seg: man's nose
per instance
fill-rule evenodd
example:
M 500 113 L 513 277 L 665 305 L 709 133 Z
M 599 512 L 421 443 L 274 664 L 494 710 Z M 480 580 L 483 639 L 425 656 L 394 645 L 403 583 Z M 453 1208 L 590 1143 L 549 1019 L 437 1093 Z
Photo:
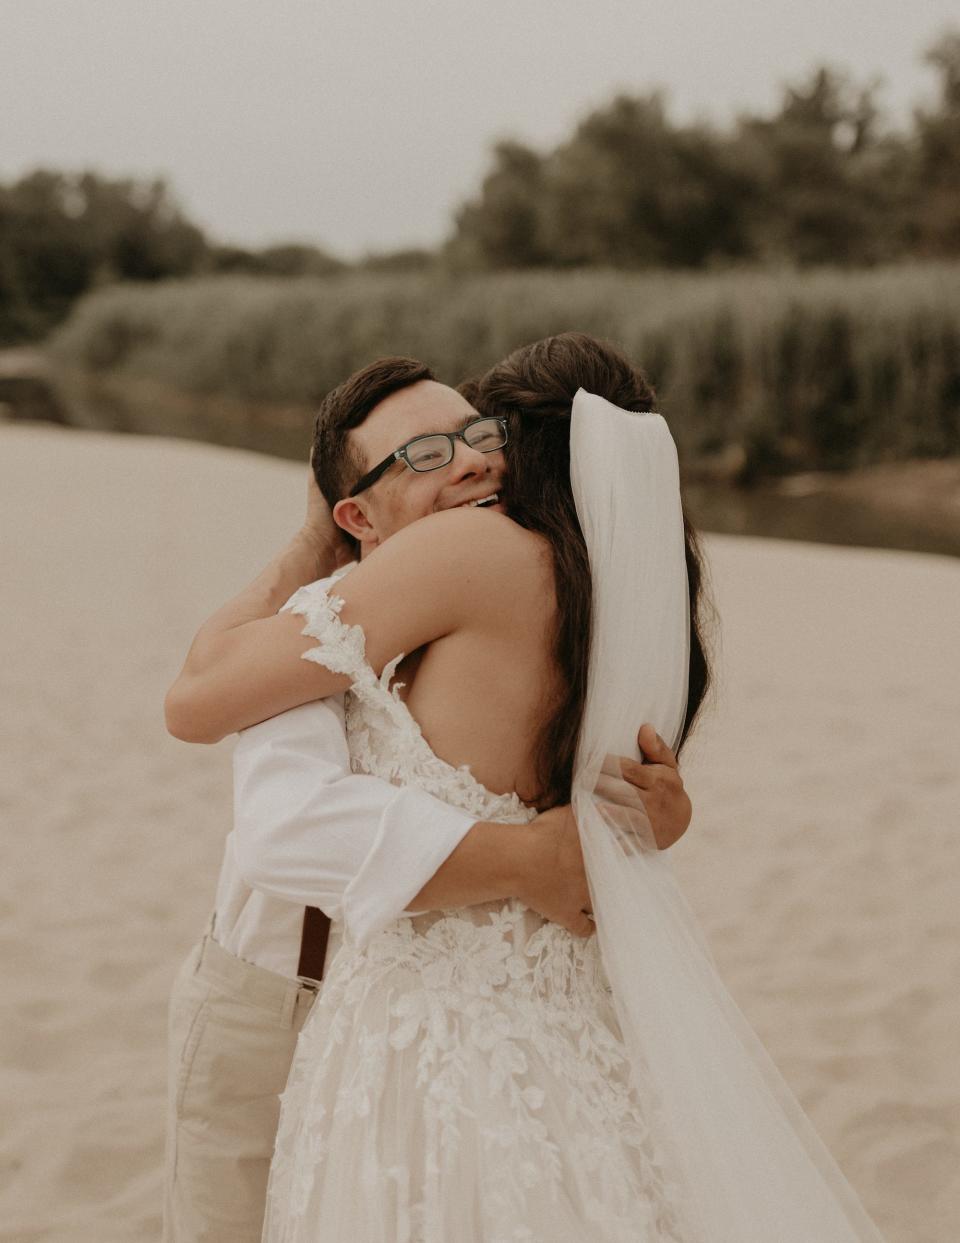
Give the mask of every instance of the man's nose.
M 492 464 L 490 459 L 495 458 L 497 454 L 486 454 L 471 446 L 461 439 L 457 439 L 454 443 L 454 454 L 450 469 L 450 481 L 457 481 L 475 476 L 484 476 L 490 469 Z

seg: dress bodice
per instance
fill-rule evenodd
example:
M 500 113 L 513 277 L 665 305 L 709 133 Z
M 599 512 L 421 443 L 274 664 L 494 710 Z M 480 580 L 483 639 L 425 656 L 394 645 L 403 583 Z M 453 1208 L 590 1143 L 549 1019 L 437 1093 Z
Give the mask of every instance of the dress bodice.
M 468 765 L 454 766 L 437 756 L 425 739 L 419 725 L 398 693 L 403 683 L 391 684 L 403 652 L 387 664 L 379 678 L 365 658 L 365 633 L 360 625 L 348 625 L 340 619 L 343 599 L 326 593 L 319 584 L 310 584 L 296 592 L 284 608 L 305 617 L 303 634 L 317 639 L 320 646 L 307 651 L 303 656 L 352 679 L 345 706 L 351 763 L 354 770 L 377 776 L 394 784 L 416 786 L 479 819 L 526 824 L 537 814 L 514 793 L 498 794 L 489 790 L 472 775 Z

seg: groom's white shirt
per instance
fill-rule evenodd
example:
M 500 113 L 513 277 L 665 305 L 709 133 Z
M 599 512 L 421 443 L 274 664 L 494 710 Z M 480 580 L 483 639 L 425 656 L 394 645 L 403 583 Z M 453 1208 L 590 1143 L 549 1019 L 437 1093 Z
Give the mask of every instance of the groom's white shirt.
M 342 695 L 299 706 L 241 732 L 234 753 L 234 823 L 228 838 L 215 901 L 214 938 L 235 956 L 291 978 L 296 977 L 304 906 L 315 906 L 343 925 L 347 936 L 360 945 L 402 913 L 475 823 L 475 818 L 414 787 L 396 787 L 375 777 L 351 773 Z

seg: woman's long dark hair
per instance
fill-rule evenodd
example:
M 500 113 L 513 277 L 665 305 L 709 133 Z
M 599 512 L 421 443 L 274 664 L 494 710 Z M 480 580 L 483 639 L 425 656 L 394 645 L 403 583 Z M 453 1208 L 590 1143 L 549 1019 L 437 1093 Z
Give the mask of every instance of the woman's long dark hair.
M 504 498 L 509 513 L 518 523 L 545 536 L 552 550 L 557 604 L 554 652 L 561 683 L 560 696 L 537 738 L 534 758 L 540 786 L 537 804 L 541 808 L 570 801 L 574 763 L 586 698 L 591 632 L 592 592 L 588 555 L 576 512 L 570 480 L 570 422 L 573 396 L 580 387 L 625 409 L 643 412 L 655 409 L 655 396 L 644 376 L 614 345 L 580 333 L 563 333 L 518 349 L 480 378 L 462 385 L 460 390 L 482 414 L 507 414 L 510 428 Z M 703 559 L 698 535 L 684 512 L 683 518 L 691 619 L 688 703 L 677 754 L 687 739 L 712 679 L 704 637 Z

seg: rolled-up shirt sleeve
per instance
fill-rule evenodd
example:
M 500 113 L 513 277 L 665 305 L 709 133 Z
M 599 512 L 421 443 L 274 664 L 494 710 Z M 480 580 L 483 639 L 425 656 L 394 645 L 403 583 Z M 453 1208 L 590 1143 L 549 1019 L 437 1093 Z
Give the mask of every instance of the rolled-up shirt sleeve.
M 351 773 L 341 697 L 302 705 L 241 732 L 234 753 L 234 854 L 243 880 L 252 888 L 294 904 L 318 907 L 333 919 L 342 919 L 347 935 L 359 946 L 403 912 L 476 822 L 474 817 L 414 787 L 396 787 L 376 777 Z

